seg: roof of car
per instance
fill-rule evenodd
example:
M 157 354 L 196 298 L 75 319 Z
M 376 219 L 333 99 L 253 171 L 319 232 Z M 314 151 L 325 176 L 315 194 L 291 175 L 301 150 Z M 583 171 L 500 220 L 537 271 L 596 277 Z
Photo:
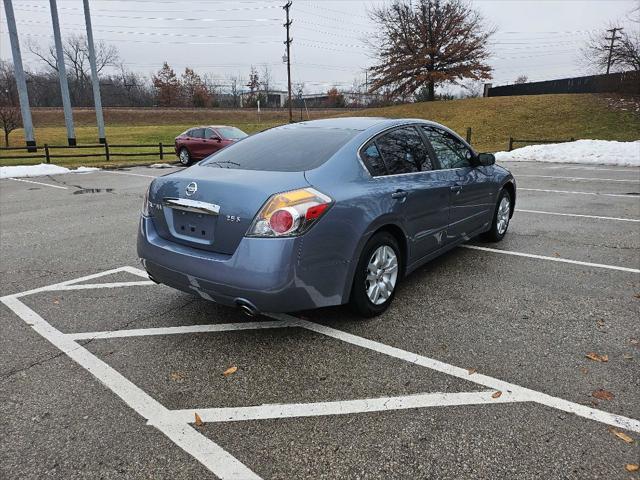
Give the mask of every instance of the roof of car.
M 424 120 L 418 119 L 394 119 L 382 117 L 342 117 L 338 118 L 333 118 L 301 122 L 286 126 L 316 128 L 327 128 L 355 130 L 363 131 L 375 126 L 392 126 L 396 124 L 402 124 L 410 122 L 424 122 Z

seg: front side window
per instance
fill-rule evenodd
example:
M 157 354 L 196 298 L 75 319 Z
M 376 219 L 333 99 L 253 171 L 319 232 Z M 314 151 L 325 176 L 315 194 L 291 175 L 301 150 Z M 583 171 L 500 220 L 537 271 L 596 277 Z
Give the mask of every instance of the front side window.
M 377 138 L 375 142 L 381 154 L 389 175 L 417 172 L 420 171 L 431 170 L 432 166 L 427 149 L 418 131 L 413 127 L 403 127 L 394 130 Z
M 222 136 L 223 138 L 231 140 L 238 140 L 247 137 L 247 134 L 241 130 L 235 127 L 218 127 L 218 131 Z
M 429 126 L 423 126 L 422 129 L 431 144 L 440 163 L 442 169 L 448 169 L 470 167 L 473 155 L 470 149 L 460 140 L 450 133 L 438 128 Z
M 214 131 L 214 130 L 210 128 L 206 128 L 205 131 L 204 138 L 207 139 L 213 139 L 218 138 L 218 136 Z

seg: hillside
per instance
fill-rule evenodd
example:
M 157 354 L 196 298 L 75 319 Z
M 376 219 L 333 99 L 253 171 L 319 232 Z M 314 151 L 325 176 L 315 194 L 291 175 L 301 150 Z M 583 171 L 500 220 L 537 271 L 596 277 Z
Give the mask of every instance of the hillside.
M 640 140 L 640 114 L 637 110 L 639 102 L 622 99 L 614 95 L 584 95 L 548 95 L 484 98 L 420 103 L 381 108 L 356 110 L 340 109 L 309 110 L 311 119 L 350 115 L 430 119 L 446 125 L 463 135 L 468 127 L 472 127 L 472 143 L 478 151 L 493 151 L 506 150 L 509 136 L 520 139 L 569 139 Z M 199 124 L 231 124 L 251 133 L 287 122 L 287 110 L 263 111 L 259 116 L 255 110 L 191 109 L 154 109 L 106 108 L 107 139 L 112 144 L 154 143 L 161 142 L 171 146 L 175 136 L 191 126 Z M 61 109 L 42 108 L 33 110 L 37 144 L 45 144 L 66 144 L 66 132 Z M 94 143 L 96 139 L 95 116 L 91 109 L 74 109 L 78 143 Z M 76 164 L 103 163 L 100 159 L 73 159 L 56 159 L 61 164 Z M 11 145 L 24 145 L 22 130 L 11 133 Z M 25 163 L 19 160 L 1 160 L 9 154 L 0 151 L 0 164 L 7 165 Z M 295 110 L 294 119 L 300 119 L 300 110 Z M 138 162 L 146 159 L 139 157 L 132 160 Z M 37 159 L 26 163 L 37 163 Z
M 572 94 L 556 95 L 520 96 L 484 98 L 420 103 L 360 111 L 359 115 L 428 119 L 444 124 L 464 136 L 467 128 L 472 127 L 472 143 L 479 151 L 497 151 L 506 149 L 509 136 L 519 139 L 594 139 L 627 141 L 640 139 L 640 112 L 632 112 L 630 106 L 625 106 L 626 110 L 610 105 L 612 95 Z

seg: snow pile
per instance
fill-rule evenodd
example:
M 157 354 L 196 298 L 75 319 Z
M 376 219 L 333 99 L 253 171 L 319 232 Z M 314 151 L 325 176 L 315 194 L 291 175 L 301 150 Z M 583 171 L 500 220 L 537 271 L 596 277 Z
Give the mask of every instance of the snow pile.
M 624 142 L 597 140 L 578 140 L 573 142 L 554 144 L 533 145 L 519 148 L 510 152 L 497 152 L 495 156 L 498 162 L 510 161 L 530 161 L 564 163 L 591 164 L 626 166 L 640 166 L 640 141 L 630 142 Z
M 85 173 L 99 170 L 98 168 L 90 167 L 79 167 L 75 170 L 71 170 L 67 168 L 52 164 L 40 164 L 38 165 L 32 165 L 14 166 L 0 167 L 0 178 L 30 177 L 54 175 L 69 173 Z
M 161 168 L 159 169 L 166 168 L 172 168 L 176 165 L 172 165 L 167 163 L 156 163 L 149 165 L 149 168 Z

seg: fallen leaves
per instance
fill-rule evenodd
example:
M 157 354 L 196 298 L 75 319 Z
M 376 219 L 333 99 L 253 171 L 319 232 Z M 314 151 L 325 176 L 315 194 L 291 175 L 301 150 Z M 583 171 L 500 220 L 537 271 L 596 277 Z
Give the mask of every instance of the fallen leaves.
M 502 392 L 501 391 L 497 391 L 495 392 L 490 396 L 495 399 L 499 398 L 502 394 Z
M 600 400 L 611 400 L 615 397 L 613 393 L 609 391 L 603 389 L 599 389 L 592 392 L 592 396 Z
M 53 304 L 57 305 L 61 302 L 57 299 L 54 299 L 53 302 Z
M 639 345 L 640 343 L 640 339 L 636 338 L 630 338 L 629 341 L 630 344 L 635 345 Z
M 204 423 L 201 418 L 196 411 L 195 413 L 194 411 L 195 419 L 195 425 L 199 427 L 203 425 L 204 425 Z
M 221 374 L 226 377 L 231 375 L 235 373 L 238 369 L 238 367 L 237 366 L 234 366 L 230 367 Z
M 601 355 L 594 352 L 588 352 L 585 357 L 593 361 L 602 362 L 608 362 L 608 355 Z
M 467 370 L 469 375 L 473 375 L 473 374 L 477 373 L 477 369 L 473 368 L 468 368 Z
M 626 443 L 630 444 L 634 442 L 634 439 L 625 433 L 612 427 L 608 429 L 610 433 L 611 433 Z
M 173 372 L 172 371 L 169 375 L 170 380 L 177 382 L 180 382 L 184 380 L 186 376 L 183 372 L 177 371 Z
M 636 464 L 627 464 L 626 463 L 625 468 L 628 472 L 636 472 L 640 470 L 640 465 Z

